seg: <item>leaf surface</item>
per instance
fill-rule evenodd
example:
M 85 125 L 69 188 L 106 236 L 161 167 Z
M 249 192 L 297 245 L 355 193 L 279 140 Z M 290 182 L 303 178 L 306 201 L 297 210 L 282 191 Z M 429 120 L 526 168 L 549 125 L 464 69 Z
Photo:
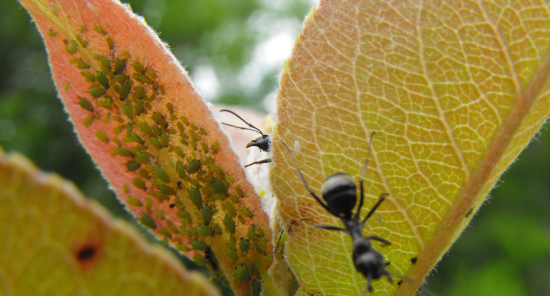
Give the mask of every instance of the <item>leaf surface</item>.
M 322 183 L 331 173 L 346 172 L 358 178 L 361 167 L 367 156 L 368 136 L 375 131 L 365 182 L 365 204 L 362 210 L 363 218 L 383 192 L 390 195 L 364 227 L 364 236 L 376 235 L 392 242 L 389 247 L 373 241 L 374 248 L 382 253 L 395 279 L 392 284 L 385 278 L 374 281 L 375 295 L 413 295 L 429 272 L 453 243 L 482 203 L 500 176 L 526 146 L 545 121 L 550 111 L 548 99 L 550 16 L 548 7 L 542 4 L 513 2 L 367 1 L 323 1 L 310 13 L 283 72 L 278 100 L 278 119 L 273 138 L 274 165 L 272 185 L 278 198 L 277 218 L 279 227 L 289 233 L 285 246 L 285 257 L 297 276 L 304 294 L 359 295 L 365 292 L 365 278 L 355 270 L 351 254 L 351 240 L 345 233 L 316 229 L 313 224 L 341 226 L 341 222 L 325 211 L 306 191 L 281 140 L 289 144 L 299 143 L 301 152 L 296 158 L 308 184 L 319 196 Z M 401 283 L 399 274 L 410 278 Z
M 188 295 L 219 295 L 216 289 L 199 273 L 186 271 L 178 260 L 162 247 L 149 245 L 132 227 L 121 221 L 114 221 L 97 203 L 86 200 L 74 185 L 56 175 L 40 173 L 24 156 L 16 154 L 6 155 L 0 148 L 0 222 L 0 295 L 176 295 L 183 291 Z
M 165 241 L 170 243 L 200 264 L 207 264 L 217 276 L 225 274 L 235 291 L 242 296 L 250 292 L 249 285 L 254 281 L 260 281 L 260 270 L 271 263 L 271 233 L 268 227 L 268 218 L 261 209 L 259 197 L 248 182 L 238 159 L 228 145 L 228 141 L 208 107 L 194 89 L 186 72 L 153 30 L 147 26 L 142 18 L 133 14 L 129 8 L 116 1 L 53 1 L 25 0 L 21 3 L 28 10 L 45 40 L 55 83 L 81 141 L 121 199 L 140 221 Z M 256 267 L 253 252 L 257 253 L 263 266 Z M 249 241 L 249 247 L 236 248 L 242 240 Z M 249 236 L 252 226 L 256 230 Z

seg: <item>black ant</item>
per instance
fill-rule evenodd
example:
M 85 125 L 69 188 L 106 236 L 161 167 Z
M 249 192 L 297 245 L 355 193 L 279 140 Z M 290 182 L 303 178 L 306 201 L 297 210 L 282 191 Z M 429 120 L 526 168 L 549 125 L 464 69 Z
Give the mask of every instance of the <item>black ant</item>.
M 378 201 L 363 220 L 360 221 L 360 211 L 363 205 L 364 197 L 363 181 L 367 166 L 370 153 L 370 148 L 374 132 L 370 135 L 367 158 L 364 163 L 362 168 L 359 182 L 360 192 L 360 198 L 357 212 L 353 215 L 353 210 L 357 201 L 357 190 L 356 185 L 352 176 L 346 173 L 337 173 L 330 176 L 325 180 L 320 191 L 326 204 L 309 188 L 296 162 L 290 149 L 284 141 L 282 142 L 290 154 L 299 176 L 307 190 L 316 201 L 326 210 L 334 216 L 340 218 L 345 228 L 323 225 L 315 225 L 315 227 L 328 230 L 339 231 L 344 231 L 352 237 L 353 243 L 353 259 L 356 270 L 361 273 L 367 280 L 367 290 L 371 293 L 373 289 L 370 281 L 378 279 L 385 275 L 392 284 L 393 282 L 391 275 L 386 269 L 386 265 L 381 254 L 372 247 L 371 240 L 379 241 L 386 245 L 392 244 L 387 240 L 376 236 L 363 237 L 362 233 L 365 223 L 372 215 L 389 194 L 385 193 L 380 196 Z
M 234 115 L 250 127 L 251 128 L 241 127 L 237 126 L 226 123 L 222 123 L 222 124 L 236 128 L 257 132 L 261 135 L 247 144 L 246 147 L 247 148 L 255 146 L 259 148 L 261 152 L 262 151 L 266 152 L 270 152 L 271 146 L 271 138 L 269 134 L 263 134 L 261 130 L 246 121 L 236 113 L 230 110 L 226 109 L 222 109 L 218 112 L 228 112 Z M 246 164 L 244 167 L 247 167 L 256 164 L 270 163 L 273 160 L 270 158 Z

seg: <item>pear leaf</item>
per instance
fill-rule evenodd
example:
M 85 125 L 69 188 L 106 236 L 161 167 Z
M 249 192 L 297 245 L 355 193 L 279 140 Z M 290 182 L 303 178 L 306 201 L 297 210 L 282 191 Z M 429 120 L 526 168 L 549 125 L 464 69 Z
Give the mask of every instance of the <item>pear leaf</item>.
M 358 184 L 361 167 L 368 155 L 369 136 L 375 131 L 365 181 L 365 201 L 360 217 L 364 217 L 382 194 L 389 193 L 388 198 L 368 221 L 363 231 L 364 236 L 377 236 L 390 241 L 390 246 L 372 240 L 373 248 L 382 253 L 394 278 L 393 283 L 384 277 L 374 282 L 375 295 L 413 295 L 431 270 L 461 233 L 473 215 L 467 214 L 477 211 L 500 176 L 536 134 L 550 113 L 548 101 L 550 60 L 548 49 L 550 34 L 550 17 L 548 4 L 523 3 L 414 1 L 410 2 L 324 0 L 309 15 L 282 74 L 277 113 L 278 122 L 274 129 L 272 185 L 278 200 L 275 217 L 279 228 L 287 232 L 284 255 L 299 281 L 301 294 L 360 295 L 365 292 L 365 277 L 354 268 L 351 239 L 345 232 L 320 229 L 312 225 L 332 225 L 342 227 L 340 220 L 327 212 L 309 195 L 299 178 L 288 152 L 281 143 L 297 144 L 301 152 L 294 151 L 297 162 L 313 192 L 321 197 L 321 185 L 328 176 L 340 172 L 350 173 Z

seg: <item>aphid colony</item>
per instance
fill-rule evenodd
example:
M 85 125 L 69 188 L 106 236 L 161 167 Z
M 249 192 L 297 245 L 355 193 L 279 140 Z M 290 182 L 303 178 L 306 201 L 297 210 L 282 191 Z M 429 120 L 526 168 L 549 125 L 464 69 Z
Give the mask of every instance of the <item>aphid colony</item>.
M 88 95 L 77 98 L 77 103 L 90 114 L 83 122 L 84 126 L 96 129 L 96 137 L 106 145 L 113 146 L 110 155 L 117 160 L 124 159 L 124 165 L 128 173 L 133 175 L 132 183 L 122 186 L 128 204 L 134 207 L 141 223 L 169 240 L 182 252 L 194 251 L 194 260 L 199 264 L 214 264 L 216 259 L 211 251 L 205 256 L 209 247 L 204 239 L 214 236 L 224 237 L 228 247 L 227 257 L 240 263 L 231 276 L 236 281 L 261 281 L 261 276 L 251 260 L 250 249 L 264 257 L 264 263 L 273 260 L 268 247 L 268 239 L 263 229 L 252 224 L 253 212 L 243 204 L 244 193 L 239 187 L 231 185 L 236 181 L 220 167 L 212 156 L 218 153 L 220 142 L 208 143 L 206 139 L 207 131 L 190 122 L 186 116 L 175 116 L 173 105 L 165 98 L 166 92 L 154 69 L 133 58 L 129 52 L 115 48 L 115 43 L 101 26 L 95 26 L 93 34 L 104 36 L 109 55 L 93 55 L 94 60 L 86 60 L 82 52 L 90 53 L 87 49 L 89 43 L 80 35 L 86 33 L 86 27 L 82 28 L 73 40 L 64 40 L 66 51 L 74 57 L 69 62 L 77 68 L 88 84 Z M 174 211 L 179 220 L 175 222 L 169 219 L 164 210 Z M 145 191 L 148 197 L 138 198 L 135 192 Z M 247 225 L 248 232 L 236 229 L 242 225 Z M 59 35 L 51 30 L 49 36 L 55 38 Z M 161 204 L 167 207 L 154 206 Z

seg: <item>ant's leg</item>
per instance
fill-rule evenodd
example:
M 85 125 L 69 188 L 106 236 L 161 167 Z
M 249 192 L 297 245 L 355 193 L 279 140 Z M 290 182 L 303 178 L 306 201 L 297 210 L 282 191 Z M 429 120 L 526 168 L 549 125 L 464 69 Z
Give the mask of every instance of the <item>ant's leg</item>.
M 368 152 L 367 157 L 365 161 L 361 170 L 360 181 L 359 180 L 360 188 L 360 199 L 358 208 L 354 218 L 354 220 L 358 221 L 360 217 L 360 212 L 363 205 L 364 199 L 364 193 L 363 184 L 364 176 L 366 172 L 366 169 L 368 165 L 368 160 L 370 156 L 370 148 L 372 143 L 372 139 L 375 133 L 374 131 L 369 138 Z
M 314 225 L 315 227 L 327 230 L 340 231 L 346 231 L 346 229 L 334 226 L 322 225 Z
M 372 275 L 369 273 L 367 277 L 367 289 L 370 293 L 371 292 L 373 291 L 373 288 L 371 284 L 372 279 Z
M 389 282 L 392 283 L 393 283 L 393 279 L 390 273 L 386 270 L 384 270 L 383 273 L 387 277 Z
M 244 166 L 245 168 L 255 164 L 261 164 L 268 163 L 272 162 L 272 159 L 270 158 L 266 159 L 264 159 L 259 161 L 253 162 Z
M 326 210 L 334 216 L 339 217 L 338 213 L 333 212 L 328 206 L 324 204 L 318 196 L 310 189 L 305 180 L 299 168 L 298 167 L 296 162 L 290 149 L 287 144 L 283 141 L 281 141 L 286 148 L 289 152 L 291 156 L 291 158 L 300 177 L 303 183 L 307 190 L 314 199 Z
M 361 223 L 364 224 L 372 215 L 376 210 L 389 194 L 387 193 L 383 193 L 385 194 L 380 195 L 379 200 L 371 210 L 365 218 Z
M 375 236 L 371 236 L 367 237 L 364 237 L 367 239 L 374 240 L 384 243 L 386 245 L 391 245 L 391 242 L 382 238 Z

